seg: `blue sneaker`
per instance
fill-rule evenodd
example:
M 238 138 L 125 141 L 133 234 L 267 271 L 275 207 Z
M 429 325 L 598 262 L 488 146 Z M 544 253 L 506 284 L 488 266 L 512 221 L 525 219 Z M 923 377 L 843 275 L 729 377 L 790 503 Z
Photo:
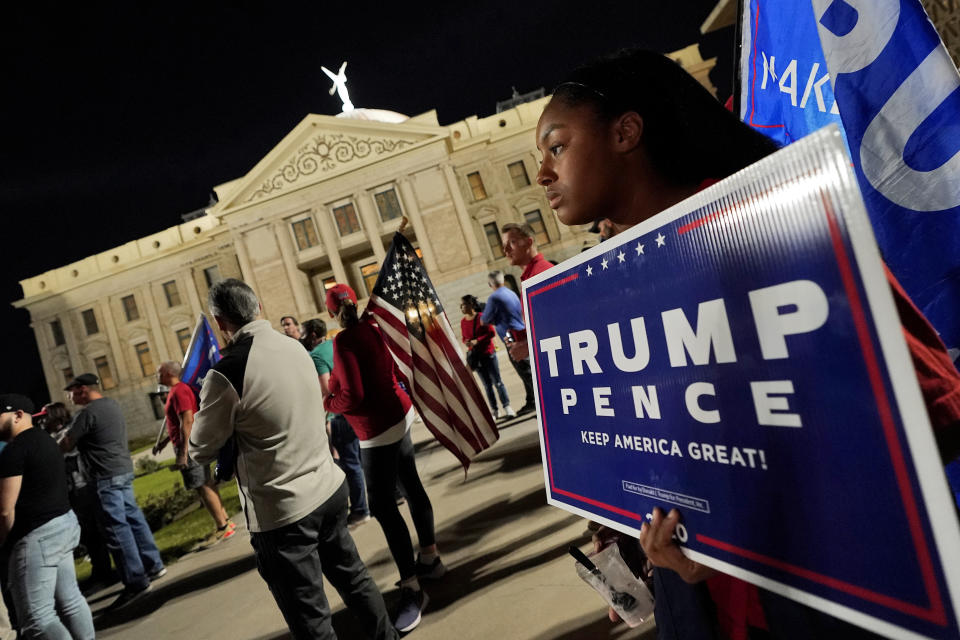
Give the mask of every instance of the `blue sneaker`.
M 399 631 L 403 633 L 409 632 L 419 625 L 421 621 L 421 613 L 425 608 L 429 601 L 427 594 L 422 590 L 418 591 L 405 587 L 401 587 L 400 592 L 400 601 L 394 626 Z

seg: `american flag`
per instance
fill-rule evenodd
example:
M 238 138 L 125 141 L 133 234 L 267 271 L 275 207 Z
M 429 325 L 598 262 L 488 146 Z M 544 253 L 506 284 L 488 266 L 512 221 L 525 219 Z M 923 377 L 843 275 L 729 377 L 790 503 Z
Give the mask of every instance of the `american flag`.
M 380 271 L 367 308 L 376 317 L 383 337 L 399 369 L 399 375 L 426 426 L 445 447 L 458 458 L 466 471 L 472 458 L 492 445 L 499 437 L 494 419 L 465 360 L 437 294 L 413 247 L 402 234 L 396 233 Z

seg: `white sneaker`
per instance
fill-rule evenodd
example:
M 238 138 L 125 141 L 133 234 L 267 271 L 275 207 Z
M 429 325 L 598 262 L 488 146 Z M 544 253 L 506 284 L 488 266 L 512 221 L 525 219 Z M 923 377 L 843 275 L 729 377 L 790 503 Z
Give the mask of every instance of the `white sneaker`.
M 510 405 L 503 408 L 503 417 L 509 418 L 513 418 L 517 417 L 517 413 L 514 411 Z

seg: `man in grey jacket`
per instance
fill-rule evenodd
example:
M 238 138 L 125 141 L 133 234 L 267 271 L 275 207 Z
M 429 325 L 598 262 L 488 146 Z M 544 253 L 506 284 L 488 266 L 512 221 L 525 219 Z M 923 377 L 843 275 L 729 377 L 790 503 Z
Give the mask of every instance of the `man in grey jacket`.
M 300 344 L 273 330 L 267 320 L 258 320 L 261 305 L 252 289 L 240 280 L 228 279 L 215 284 L 209 291 L 209 309 L 229 345 L 222 352 L 223 357 L 205 377 L 189 443 L 190 454 L 200 465 L 213 461 L 229 438 L 235 435 L 237 450 L 236 478 L 260 574 L 266 582 L 295 638 L 335 638 L 321 574 L 325 576 L 360 620 L 368 638 L 397 639 L 379 591 L 358 554 L 346 527 L 348 494 L 343 473 L 333 461 L 326 438 L 321 390 L 312 359 Z

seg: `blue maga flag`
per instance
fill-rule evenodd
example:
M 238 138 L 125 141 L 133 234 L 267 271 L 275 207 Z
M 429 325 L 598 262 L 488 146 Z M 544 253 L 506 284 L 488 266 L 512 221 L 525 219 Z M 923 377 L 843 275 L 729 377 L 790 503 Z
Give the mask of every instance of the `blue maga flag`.
M 740 116 L 743 121 L 785 146 L 828 124 L 840 124 L 840 118 L 825 60 L 818 41 L 817 26 L 808 0 L 746 0 L 743 5 L 740 28 L 741 34 L 740 76 Z
M 655 507 L 680 509 L 684 521 L 675 533 L 688 557 L 889 637 L 958 638 L 960 601 L 960 531 L 893 298 L 840 134 L 832 127 L 813 134 L 662 213 L 524 283 L 524 290 L 548 502 L 634 535 Z
M 186 383 L 199 395 L 205 375 L 221 358 L 218 341 L 206 317 L 202 313 L 199 318 L 183 360 L 181 380 Z M 216 480 L 221 481 L 228 480 L 234 473 L 237 452 L 235 439 L 231 437 L 219 452 L 215 472 Z
M 197 394 L 200 392 L 204 378 L 211 367 L 221 359 L 218 342 L 209 323 L 204 315 L 200 314 L 198 321 L 185 354 L 182 366 L 181 380 L 192 387 Z
M 885 262 L 941 335 L 956 363 L 960 345 L 960 76 L 918 0 L 811 0 L 747 0 L 741 17 L 740 114 L 744 121 L 786 144 L 840 117 L 863 196 Z

